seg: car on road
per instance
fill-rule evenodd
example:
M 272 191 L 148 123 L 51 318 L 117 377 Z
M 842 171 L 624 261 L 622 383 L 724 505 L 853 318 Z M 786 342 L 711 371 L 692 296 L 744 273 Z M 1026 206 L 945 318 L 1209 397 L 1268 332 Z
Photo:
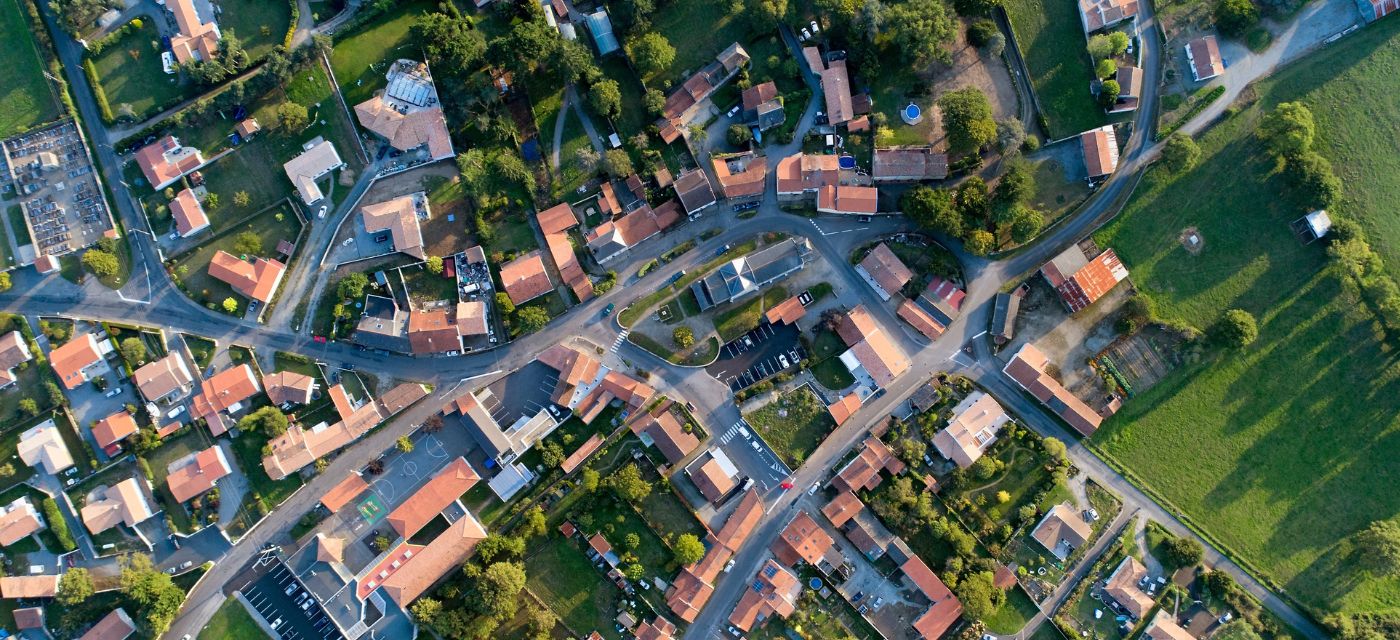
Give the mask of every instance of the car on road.
M 730 244 L 726 244 L 716 249 L 715 256 L 719 256 L 730 250 L 731 246 Z
M 326 338 L 323 336 L 313 336 L 313 342 L 323 344 L 327 342 Z
M 603 309 L 603 316 L 607 317 L 611 315 L 615 309 L 615 303 L 610 303 Z
M 872 216 L 866 215 L 861 215 L 857 217 L 857 223 L 869 223 L 873 220 Z
M 686 275 L 686 270 L 681 270 L 672 276 L 670 281 L 673 285 L 680 280 L 680 279 Z
M 808 491 L 808 495 L 813 495 L 819 490 L 820 486 L 820 480 L 812 484 Z
M 789 490 L 794 487 L 793 483 L 789 481 L 785 481 L 780 483 L 780 487 L 785 490 Z
M 327 212 L 327 205 L 322 205 L 318 210 L 317 219 L 324 219 Z
M 120 394 L 122 391 L 121 387 L 114 387 L 108 391 L 104 395 L 105 397 L 110 398 L 114 397 Z

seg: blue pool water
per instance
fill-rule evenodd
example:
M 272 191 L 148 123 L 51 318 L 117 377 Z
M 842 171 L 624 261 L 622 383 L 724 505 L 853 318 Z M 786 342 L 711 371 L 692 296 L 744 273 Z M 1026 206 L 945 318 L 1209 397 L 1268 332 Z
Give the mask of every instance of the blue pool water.
M 921 118 L 921 109 L 918 105 L 911 103 L 904 108 L 904 112 L 906 117 L 911 120 Z
M 854 156 L 844 155 L 839 158 L 838 162 L 841 169 L 854 169 L 856 166 L 856 162 Z

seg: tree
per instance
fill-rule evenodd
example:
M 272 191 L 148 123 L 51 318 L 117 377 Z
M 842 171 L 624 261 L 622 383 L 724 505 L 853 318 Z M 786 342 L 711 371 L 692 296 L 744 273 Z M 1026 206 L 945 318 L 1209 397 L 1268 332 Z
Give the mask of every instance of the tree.
M 1180 173 L 1194 168 L 1199 161 L 1201 154 L 1200 148 L 1188 134 L 1179 131 L 1169 136 L 1162 149 L 1162 157 L 1166 167 L 1173 173 Z
M 12 287 L 12 283 L 10 275 L 8 272 L 0 273 L 0 292 L 9 291 Z
M 1067 459 L 1067 449 L 1064 443 L 1056 437 L 1045 437 L 1042 441 L 1042 445 L 1046 453 L 1058 461 L 1063 461 Z
M 524 514 L 518 530 L 519 535 L 526 537 L 534 537 L 542 535 L 547 531 L 547 518 L 541 506 L 537 505 Z
M 1295 187 L 1302 205 L 1310 209 L 1324 209 L 1333 205 L 1340 199 L 1342 188 L 1341 181 L 1335 174 L 1329 161 L 1318 153 L 1309 150 L 1290 157 L 1285 163 L 1284 174 Z
M 989 42 L 993 35 L 1000 33 L 999 29 L 994 21 L 988 18 L 979 18 L 971 23 L 967 31 L 967 38 L 970 44 L 977 47 L 983 47 Z M 960 2 L 978 1 L 980 0 L 961 0 L 955 4 L 955 9 Z M 960 9 L 958 9 L 959 14 L 964 12 Z
M 23 413 L 29 416 L 33 416 L 39 414 L 39 408 L 36 401 L 31 398 L 24 398 L 19 401 L 18 406 Z
M 580 486 L 586 491 L 590 493 L 597 490 L 600 482 L 600 473 L 591 468 L 585 468 L 580 475 Z
M 498 292 L 495 297 L 496 307 L 501 313 L 508 314 L 513 314 L 516 308 L 506 292 Z
M 589 174 L 595 172 L 601 159 L 597 151 L 591 146 L 585 145 L 576 150 L 573 160 L 580 173 Z
M 1006 171 L 1000 178 L 990 195 L 992 207 L 1000 209 L 1009 209 L 1026 201 L 1034 195 L 1035 189 L 1034 179 L 1024 163 L 1019 161 L 1010 163 Z
M 238 307 L 238 301 L 232 297 L 226 297 L 221 303 L 221 308 L 227 313 L 232 314 L 236 312 Z
M 270 437 L 276 437 L 286 432 L 289 422 L 287 417 L 277 406 L 265 406 L 242 418 L 238 423 L 240 431 L 247 432 L 258 432 Z
M 676 51 L 667 38 L 658 32 L 648 32 L 638 38 L 634 39 L 627 44 L 627 53 L 632 60 L 639 68 L 643 75 L 653 75 L 658 74 L 670 67 L 674 59 Z
M 524 615 L 529 633 L 529 640 L 547 640 L 557 621 L 554 615 L 546 608 L 533 604 L 526 604 Z
M 1001 0 L 954 0 L 953 5 L 956 12 L 960 15 L 967 17 L 990 15 L 994 10 L 1002 5 Z
M 1251 0 L 1221 0 L 1215 7 L 1214 13 L 1218 28 L 1224 34 L 1231 37 L 1238 37 L 1242 35 L 1259 21 L 1260 14 L 1258 9 Z
M 991 232 L 979 229 L 971 232 L 968 236 L 965 241 L 964 247 L 970 254 L 978 256 L 984 256 L 988 254 L 996 248 L 996 238 Z
M 525 538 L 495 534 L 490 534 L 479 543 L 476 549 L 477 558 L 484 563 L 490 563 L 499 559 L 519 557 L 525 552 Z
M 678 536 L 673 545 L 674 554 L 678 565 L 687 566 L 698 562 L 703 558 L 705 551 L 703 543 L 693 534 L 686 533 Z
M 528 307 L 523 309 L 519 309 L 516 314 L 516 318 L 523 333 L 534 333 L 544 328 L 550 320 L 548 313 L 543 309 L 539 307 Z
M 622 101 L 620 87 L 616 81 L 609 79 L 605 79 L 593 84 L 589 91 L 588 99 L 593 110 L 605 119 L 610 120 L 617 118 L 621 114 Z
M 1358 550 L 1364 565 L 1377 575 L 1394 575 L 1400 572 L 1400 525 L 1391 520 L 1379 520 L 1373 522 L 1354 536 L 1354 545 Z
M 280 131 L 287 135 L 297 134 L 307 127 L 309 123 L 309 114 L 306 107 L 298 103 L 288 101 L 280 104 L 275 111 L 276 125 Z
M 404 436 L 400 436 L 396 441 L 395 445 L 398 450 L 404 453 L 408 453 L 413 451 L 415 445 L 409 437 L 406 435 Z
M 82 265 L 99 278 L 114 276 L 119 268 L 119 261 L 114 254 L 98 248 L 90 248 L 82 256 Z
M 54 382 L 50 381 L 46 381 L 44 386 L 51 405 L 56 406 L 66 406 L 66 397 Z
M 1117 63 L 1112 59 L 1103 59 L 1098 62 L 1095 68 L 1096 77 L 1106 79 L 1115 77 L 1117 73 Z
M 1130 44 L 1130 39 L 1128 35 L 1121 31 L 1113 31 L 1108 34 L 1108 40 L 1110 44 L 1110 53 L 1114 56 L 1120 56 L 1126 53 L 1127 49 Z
M 623 500 L 634 503 L 638 503 L 651 493 L 652 489 L 651 484 L 642 478 L 639 468 L 633 462 L 614 472 L 604 481 L 604 485 L 613 491 Z
M 171 576 L 155 568 L 149 556 L 142 554 L 134 554 L 126 557 L 121 563 L 120 584 L 121 592 L 128 598 L 139 605 L 137 609 L 143 617 L 144 625 L 156 635 L 164 633 L 182 605 L 185 597 L 185 592 L 171 580 Z
M 1090 38 L 1086 47 L 1088 53 L 1093 61 L 1097 64 L 1098 61 L 1110 58 L 1113 54 L 1114 45 L 1111 39 L 1105 34 L 1097 34 Z
M 1121 88 L 1118 81 L 1109 79 L 1111 80 L 1104 80 L 1101 84 L 1098 98 L 1101 106 L 1109 107 L 1115 104 L 1121 92 Z
M 410 610 L 412 617 L 418 624 L 431 627 L 442 611 L 442 605 L 440 601 L 430 597 L 424 597 L 419 599 L 411 605 Z
M 753 139 L 752 132 L 747 126 L 740 124 L 734 124 L 727 128 L 726 137 L 730 145 L 737 146 L 744 146 L 749 144 Z
M 243 190 L 240 190 L 235 193 L 233 201 L 236 207 L 246 207 L 250 204 L 251 200 L 249 193 Z
M 645 576 L 645 570 L 643 566 L 635 561 L 622 566 L 622 573 L 627 579 L 634 582 L 639 581 Z
M 584 43 L 574 40 L 560 40 L 556 48 L 551 66 L 560 76 L 562 83 L 591 83 L 595 81 L 601 76 L 601 72 L 598 68 L 591 52 Z
M 368 278 L 364 273 L 358 272 L 353 272 L 340 279 L 337 285 L 337 293 L 340 298 L 351 300 L 358 299 L 363 297 L 365 288 L 370 284 Z
M 996 33 L 991 36 L 986 45 L 982 48 L 985 53 L 992 57 L 997 57 L 1001 56 L 1005 49 L 1006 43 L 1006 37 L 1001 33 Z
M 979 458 L 973 464 L 970 468 L 973 476 L 979 480 L 990 480 L 997 472 L 997 461 L 993 458 L 984 456 Z
M 203 202 L 205 209 L 212 211 L 220 206 L 220 199 L 217 193 L 210 192 L 205 196 L 204 203 Z
M 964 152 L 975 151 L 996 139 L 997 132 L 990 105 L 985 95 L 976 87 L 967 87 L 944 94 L 938 101 L 945 129 L 948 133 L 949 144 L 955 151 Z
M 1240 309 L 1231 309 L 1226 311 L 1217 328 L 1218 337 L 1228 346 L 1236 348 L 1242 348 L 1254 342 L 1258 336 L 1258 327 L 1254 316 L 1248 312 Z
M 532 174 L 522 158 L 517 154 L 511 151 L 503 150 L 492 155 L 489 161 L 492 174 L 499 180 L 509 184 L 528 186 L 532 179 Z
M 900 206 L 906 215 L 922 227 L 952 237 L 960 237 L 962 233 L 962 219 L 954 205 L 952 193 L 945 189 L 936 189 L 921 185 L 908 191 L 901 197 Z
M 963 615 L 967 618 L 973 620 L 983 620 L 989 617 L 1001 606 L 1005 599 L 1005 593 L 995 586 L 993 573 L 984 571 L 970 574 L 959 581 L 954 589 L 964 608 Z
M 444 262 L 442 257 L 438 256 L 429 256 L 426 260 L 426 266 L 429 272 L 435 275 L 441 275 L 444 270 Z
M 147 354 L 145 344 L 141 339 L 134 337 L 130 337 L 121 341 L 119 348 L 123 358 L 130 362 L 139 364 L 144 363 Z
M 425 53 L 432 66 L 453 75 L 466 74 L 472 72 L 485 53 L 487 47 L 485 39 L 481 32 L 468 20 L 441 12 L 428 12 L 419 17 L 413 28 L 416 36 L 415 41 L 423 43 Z
M 750 28 L 755 33 L 767 33 L 776 30 L 780 21 L 788 14 L 788 0 L 746 0 L 746 15 L 748 19 Z
M 76 567 L 67 570 L 62 576 L 59 582 L 56 598 L 58 602 L 67 606 L 73 606 L 83 602 L 95 594 L 94 586 L 89 572 L 86 568 Z
M 981 228 L 986 224 L 990 203 L 988 188 L 984 180 L 977 176 L 973 176 L 963 181 L 954 193 L 953 202 L 963 221 L 964 225 L 969 231 L 976 228 Z
M 476 603 L 479 612 L 486 616 L 499 620 L 507 620 L 515 615 L 520 593 L 525 586 L 526 574 L 522 564 L 510 562 L 496 562 L 485 568 L 477 582 Z
M 665 107 L 665 96 L 659 89 L 650 88 L 644 93 L 642 103 L 644 108 L 648 115 L 655 117 L 662 117 Z
M 683 349 L 693 346 L 695 341 L 693 332 L 688 326 L 679 326 L 673 332 L 673 342 L 676 347 Z
M 995 494 L 996 501 L 1000 504 L 1004 504 L 1010 501 L 1011 496 L 1008 491 L 1002 490 Z
M 954 39 L 957 21 L 948 11 L 942 0 L 907 0 L 885 9 L 882 27 L 906 62 L 922 67 L 936 60 L 947 64 L 952 61 L 948 46 Z
M 236 252 L 246 255 L 256 255 L 261 253 L 263 249 L 263 245 L 261 237 L 256 233 L 252 231 L 243 231 L 236 236 L 233 247 Z
M 1011 239 L 1018 244 L 1024 244 L 1034 238 L 1044 226 L 1044 217 L 1042 213 L 1029 207 L 1023 205 L 1015 208 L 1011 221 L 1010 232 Z
M 540 449 L 541 455 L 541 462 L 547 467 L 555 467 L 560 466 L 566 457 L 562 446 L 556 441 L 552 440 L 543 444 Z
M 1302 153 L 1311 149 L 1316 133 L 1316 124 L 1310 109 L 1300 102 L 1286 102 L 1280 104 L 1261 120 L 1256 133 L 1276 156 L 1291 157 Z
M 1167 560 L 1179 567 L 1188 567 L 1196 565 L 1202 560 L 1204 551 L 1202 546 L 1196 539 L 1185 537 L 1174 537 L 1165 542 L 1165 549 Z
M 998 149 L 1004 154 L 1012 154 L 1018 152 L 1026 140 L 1026 132 L 1020 120 L 1012 118 L 996 122 L 997 138 Z
M 604 155 L 603 166 L 605 172 L 614 177 L 622 178 L 631 175 L 635 170 L 631 161 L 630 157 L 624 149 L 609 149 Z

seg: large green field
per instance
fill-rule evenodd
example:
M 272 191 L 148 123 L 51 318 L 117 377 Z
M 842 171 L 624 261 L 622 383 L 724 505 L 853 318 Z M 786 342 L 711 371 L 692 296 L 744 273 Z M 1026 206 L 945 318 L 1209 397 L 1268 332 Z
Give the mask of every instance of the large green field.
M 421 59 L 422 55 L 418 44 L 411 41 L 410 30 L 419 16 L 432 10 L 437 4 L 428 0 L 411 0 L 398 5 L 370 23 L 336 39 L 331 59 L 334 73 L 347 103 L 352 106 L 370 98 L 386 84 L 385 74 L 390 63 L 399 58 Z
M 5 53 L 6 64 L 0 70 L 0 108 L 0 139 L 13 134 L 58 117 L 60 110 L 43 75 L 44 63 L 18 0 L 0 0 L 0 36 L 6 44 Z
M 1078 133 L 1103 124 L 1106 116 L 1087 89 L 1093 71 L 1085 48 L 1086 41 L 1075 3 L 1062 0 L 1007 0 L 1004 5 L 1033 83 L 1035 92 L 1049 124 L 1049 135 L 1055 139 Z
M 1376 578 L 1360 570 L 1342 540 L 1370 522 L 1400 513 L 1394 458 L 1400 447 L 1400 365 L 1353 294 L 1328 268 L 1322 243 L 1304 246 L 1289 233 L 1288 224 L 1303 213 L 1251 134 L 1262 114 L 1281 101 L 1302 100 L 1315 113 L 1320 147 L 1342 175 L 1346 195 L 1337 212 L 1362 221 L 1375 248 L 1396 268 L 1400 216 L 1391 205 L 1400 195 L 1400 163 L 1392 147 L 1400 121 L 1400 81 L 1392 71 L 1400 61 L 1400 22 L 1381 21 L 1301 61 L 1256 87 L 1258 100 L 1201 137 L 1204 162 L 1186 175 L 1172 176 L 1159 167 L 1148 172 L 1122 216 L 1096 236 L 1101 246 L 1113 246 L 1132 271 L 1134 283 L 1154 296 L 1162 316 L 1206 328 L 1228 308 L 1241 307 L 1259 317 L 1260 339 L 1242 352 L 1208 353 L 1127 404 L 1095 437 L 1096 444 L 1241 558 L 1301 600 L 1323 611 L 1395 611 L 1400 604 L 1400 577 Z M 1178 233 L 1190 226 L 1198 227 L 1206 245 L 1200 256 L 1190 256 L 1177 242 Z
M 225 35 L 231 31 L 241 40 L 245 49 L 254 61 L 261 58 L 283 43 L 291 21 L 291 3 L 286 0 L 221 0 L 220 4 L 223 10 L 219 18 L 219 25 Z
M 675 56 L 669 68 L 661 73 L 644 78 L 648 86 L 666 91 L 680 83 L 687 75 L 700 69 L 732 43 L 746 40 L 747 29 L 739 15 L 730 11 L 728 0 L 687 0 L 670 4 L 652 16 L 652 29 L 665 37 L 675 49 Z

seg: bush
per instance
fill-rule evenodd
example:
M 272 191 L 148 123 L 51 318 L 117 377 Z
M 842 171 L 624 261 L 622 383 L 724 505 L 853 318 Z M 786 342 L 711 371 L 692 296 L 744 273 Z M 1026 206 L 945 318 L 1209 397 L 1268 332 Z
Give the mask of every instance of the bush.
M 987 45 L 993 36 L 1000 33 L 994 21 L 984 18 L 973 21 L 969 27 L 967 33 L 967 38 L 970 44 L 979 48 Z
M 1172 173 L 1180 173 L 1194 168 L 1199 161 L 1201 154 L 1200 148 L 1189 135 L 1179 132 L 1169 136 L 1163 148 L 1162 157 L 1165 165 Z
M 738 124 L 729 126 L 726 134 L 726 138 L 730 145 L 737 146 L 743 146 L 749 144 L 753 138 L 752 134 L 748 127 Z
M 51 532 L 53 532 L 64 552 L 76 550 L 77 546 L 68 528 L 66 520 L 62 516 L 54 499 L 46 496 L 42 501 L 41 506 L 45 519 Z
M 1253 315 L 1246 311 L 1239 309 L 1231 309 L 1226 312 L 1217 327 L 1217 335 L 1225 345 L 1236 348 L 1243 348 L 1253 343 L 1258 338 L 1258 329 L 1257 322 Z
M 1231 37 L 1237 37 L 1243 35 L 1247 30 L 1258 22 L 1260 15 L 1252 0 L 1222 0 L 1217 5 L 1214 12 L 1216 23 L 1222 33 Z

